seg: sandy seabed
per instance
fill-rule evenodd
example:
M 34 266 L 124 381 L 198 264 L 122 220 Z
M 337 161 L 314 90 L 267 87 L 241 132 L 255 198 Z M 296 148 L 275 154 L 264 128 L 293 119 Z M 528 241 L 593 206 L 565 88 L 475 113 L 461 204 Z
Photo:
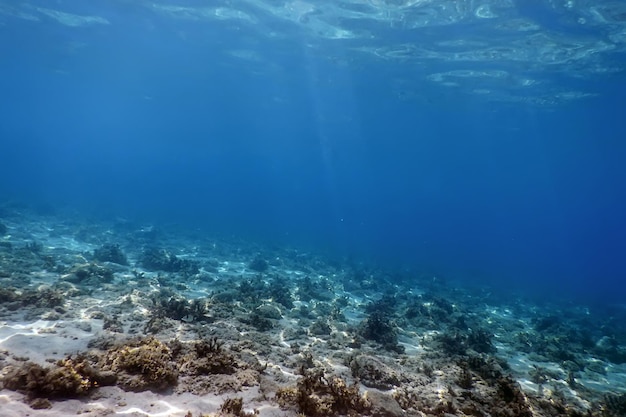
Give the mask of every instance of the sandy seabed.
M 433 274 L 417 271 L 389 271 L 361 263 L 338 260 L 293 248 L 271 247 L 232 238 L 214 238 L 166 226 L 147 225 L 121 219 L 96 221 L 63 214 L 41 214 L 27 207 L 7 206 L 0 211 L 0 405 L 0 416 L 209 416 L 330 416 L 337 415 L 481 417 L 584 416 L 626 416 L 626 310 L 621 306 L 587 306 L 564 301 L 547 304 L 514 294 L 505 295 Z

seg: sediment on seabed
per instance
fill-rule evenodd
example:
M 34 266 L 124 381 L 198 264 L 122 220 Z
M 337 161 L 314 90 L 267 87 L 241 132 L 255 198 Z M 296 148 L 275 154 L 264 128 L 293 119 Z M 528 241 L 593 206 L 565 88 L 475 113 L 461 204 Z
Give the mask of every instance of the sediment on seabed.
M 3 208 L 0 217 L 0 357 L 2 388 L 0 404 L 5 416 L 71 415 L 228 416 L 474 416 L 582 416 L 614 417 L 626 415 L 626 309 L 610 306 L 585 306 L 564 302 L 549 305 L 511 294 L 497 296 L 488 288 L 473 288 L 421 271 L 391 271 L 361 263 L 335 259 L 292 248 L 269 247 L 241 240 L 202 236 L 171 227 L 146 225 L 122 220 L 93 222 L 59 214 L 40 215 L 23 208 Z

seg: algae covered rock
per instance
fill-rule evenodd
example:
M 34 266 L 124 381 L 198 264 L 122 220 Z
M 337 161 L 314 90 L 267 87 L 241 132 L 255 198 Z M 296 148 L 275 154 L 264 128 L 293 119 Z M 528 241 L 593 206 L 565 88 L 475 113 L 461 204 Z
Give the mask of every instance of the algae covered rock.
M 102 372 L 88 362 L 85 357 L 80 356 L 76 358 L 69 357 L 59 361 L 51 367 L 46 367 L 30 362 L 25 362 L 21 366 L 10 369 L 2 379 L 3 386 L 8 389 L 24 393 L 32 403 L 35 399 L 59 399 L 74 398 L 86 395 L 93 389 L 99 386 L 112 385 L 117 381 L 115 375 L 109 372 Z M 45 405 L 45 401 L 36 401 L 34 405 Z
M 102 369 L 113 371 L 118 375 L 118 385 L 129 391 L 143 391 L 148 390 L 161 391 L 176 385 L 178 379 L 178 375 L 170 348 L 166 344 L 152 337 L 125 344 L 112 349 L 105 355 L 102 361 Z
M 326 376 L 321 369 L 304 370 L 302 377 L 295 387 L 291 387 L 279 389 L 276 394 L 276 399 L 282 408 L 294 408 L 303 415 L 310 416 L 330 416 L 341 415 L 359 416 L 370 414 L 371 404 L 366 397 L 361 395 L 357 384 L 349 385 L 342 378 L 335 376 Z
M 400 376 L 391 368 L 375 357 L 366 355 L 359 355 L 350 361 L 350 366 L 353 376 L 358 379 L 366 386 L 382 390 L 390 390 L 396 386 L 400 386 Z

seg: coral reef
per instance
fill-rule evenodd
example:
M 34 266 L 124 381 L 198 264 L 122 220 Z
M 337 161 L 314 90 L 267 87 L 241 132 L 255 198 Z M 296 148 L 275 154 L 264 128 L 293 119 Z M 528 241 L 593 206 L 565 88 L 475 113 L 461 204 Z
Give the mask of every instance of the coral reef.
M 602 409 L 602 417 L 611 417 L 626 416 L 626 394 L 617 395 L 611 394 L 609 395 L 605 395 L 603 402 Z
M 101 359 L 100 363 L 101 369 L 115 372 L 118 376 L 118 384 L 128 391 L 142 391 L 146 390 L 161 391 L 176 385 L 178 378 L 174 356 L 167 345 L 153 337 L 150 337 L 136 341 L 132 341 L 109 350 Z
M 19 366 L 9 370 L 2 379 L 3 384 L 5 388 L 26 394 L 29 401 L 53 399 L 73 398 L 85 395 L 90 391 L 98 386 L 113 385 L 117 379 L 113 373 L 101 372 L 91 365 L 85 357 L 80 356 L 75 358 L 70 357 L 59 361 L 52 367 L 44 367 L 31 362 L 26 362 Z M 46 401 L 38 401 L 34 404 L 38 407 L 45 406 Z
M 269 269 L 269 265 L 267 261 L 261 257 L 257 256 L 248 264 L 248 268 L 256 272 L 262 273 L 267 271 Z
M 151 316 L 151 321 L 157 320 L 164 317 L 170 318 L 176 320 L 180 320 L 187 319 L 196 322 L 207 320 L 207 304 L 205 299 L 195 299 L 190 302 L 181 296 L 168 289 L 162 289 L 150 298 L 151 302 L 150 308 Z M 149 328 L 152 323 L 148 323 Z
M 247 412 L 243 410 L 243 399 L 238 397 L 236 398 L 228 398 L 221 404 L 220 409 L 218 416 L 223 417 L 252 417 L 259 414 L 257 409 L 252 412 Z
M 301 301 L 308 301 L 312 300 L 325 301 L 331 301 L 335 295 L 333 291 L 332 285 L 328 279 L 321 279 L 315 281 L 308 275 L 298 282 L 297 289 L 297 295 Z
M 122 394 L 119 389 L 95 390 L 100 386 L 114 384 L 127 391 L 158 390 L 156 397 L 171 399 L 177 395 L 240 395 L 212 405 L 211 416 L 254 416 L 257 412 L 244 408 L 244 399 L 260 409 L 262 414 L 281 414 L 272 407 L 289 409 L 281 413 L 316 416 L 367 415 L 378 417 L 424 416 L 433 417 L 623 417 L 626 413 L 622 366 L 613 365 L 626 362 L 626 310 L 621 307 L 556 304 L 535 304 L 525 299 L 498 297 L 483 288 L 469 289 L 442 280 L 438 275 L 407 270 L 391 271 L 345 259 L 328 259 L 297 251 L 268 248 L 202 236 L 196 241 L 188 240 L 176 225 L 171 232 L 158 233 L 129 224 L 113 227 L 72 222 L 49 225 L 39 219 L 29 220 L 12 216 L 9 236 L 0 239 L 0 309 L 8 342 L 0 349 L 1 387 L 22 392 L 32 408 L 52 407 L 51 400 L 81 398 L 72 403 L 54 404 L 55 410 L 99 402 L 109 408 L 101 414 L 119 411 L 116 401 L 148 397 Z M 145 249 L 132 269 L 122 248 L 146 247 L 194 247 L 193 255 L 182 256 L 163 249 Z M 33 335 L 54 342 L 42 349 L 40 344 L 25 345 L 23 354 L 13 347 Z M 204 400 L 184 402 L 196 417 L 207 417 Z M 57 361 L 66 352 L 79 352 L 86 347 L 89 352 Z M 72 247 L 62 246 L 72 237 Z M 125 410 L 138 404 L 124 404 Z
M 281 407 L 286 408 L 294 407 L 300 413 L 307 416 L 334 416 L 339 415 L 360 416 L 369 414 L 371 405 L 367 399 L 361 395 L 357 385 L 348 386 L 344 380 L 336 376 L 326 377 L 322 369 L 316 369 L 306 370 L 302 369 L 302 377 L 297 383 L 296 387 L 278 389 L 276 399 Z
M 235 358 L 223 348 L 223 343 L 220 343 L 217 338 L 212 338 L 207 340 L 202 340 L 194 344 L 194 348 L 192 353 L 188 354 L 181 359 L 181 369 L 184 369 L 186 374 L 199 375 L 232 374 L 237 370 L 237 364 Z
M 385 391 L 390 390 L 401 384 L 401 377 L 390 367 L 377 358 L 372 356 L 364 355 L 359 355 L 351 359 L 349 365 L 351 369 L 353 377 L 357 378 L 365 386 Z
M 270 330 L 275 326 L 272 320 L 264 316 L 257 311 L 253 311 L 245 317 L 240 318 L 240 321 L 246 324 L 253 326 L 258 331 L 262 332 Z
M 108 283 L 113 281 L 114 277 L 113 272 L 108 268 L 92 263 L 83 264 L 76 265 L 69 271 L 71 272 L 63 277 L 64 280 L 72 283 L 84 285 L 92 285 L 97 286 L 102 283 Z
M 264 300 L 268 298 L 284 307 L 289 309 L 293 308 L 293 297 L 291 293 L 290 284 L 284 277 L 276 276 L 268 283 L 261 279 L 260 275 L 253 279 L 246 279 L 241 281 L 237 287 L 239 293 L 237 298 L 254 308 Z M 228 294 L 226 293 L 216 295 L 219 297 L 223 297 Z
M 111 262 L 116 263 L 122 265 L 128 265 L 128 260 L 125 254 L 123 253 L 118 244 L 106 244 L 97 249 L 94 250 L 93 256 L 97 261 L 104 262 Z
M 310 334 L 318 336 L 326 336 L 331 334 L 332 329 L 327 320 L 321 317 L 320 317 L 309 326 L 309 330 Z
M 0 303 L 7 303 L 7 308 L 10 310 L 16 310 L 21 307 L 32 306 L 43 308 L 53 308 L 61 306 L 65 303 L 65 296 L 60 290 L 44 286 L 34 289 L 26 289 L 22 291 L 14 288 L 0 288 Z
M 389 318 L 380 310 L 375 310 L 360 324 L 359 333 L 365 339 L 374 341 L 381 344 L 386 350 L 392 351 L 398 353 L 404 353 L 404 347 L 398 344 L 398 338 L 396 329 Z
M 478 353 L 495 353 L 497 350 L 492 341 L 493 335 L 490 333 L 482 329 L 474 329 L 469 332 L 466 341 L 466 346 L 471 349 Z
M 284 307 L 291 310 L 294 306 L 293 301 L 293 297 L 291 293 L 291 286 L 288 280 L 283 277 L 279 276 L 275 276 L 272 280 L 269 285 L 268 291 L 268 295 L 276 302 L 280 304 Z
M 220 406 L 219 412 L 217 413 L 216 417 L 253 417 L 259 414 L 258 410 L 253 410 L 252 412 L 248 412 L 244 411 L 243 406 L 243 399 L 239 397 L 233 398 L 226 398 Z M 210 417 L 210 414 L 199 414 L 195 416 L 189 411 L 184 417 Z
M 188 275 L 198 274 L 199 270 L 199 263 L 195 261 L 189 260 L 181 259 L 171 252 L 163 249 L 151 248 L 147 248 L 142 254 L 140 258 L 141 265 L 145 268 L 152 271 L 176 272 Z

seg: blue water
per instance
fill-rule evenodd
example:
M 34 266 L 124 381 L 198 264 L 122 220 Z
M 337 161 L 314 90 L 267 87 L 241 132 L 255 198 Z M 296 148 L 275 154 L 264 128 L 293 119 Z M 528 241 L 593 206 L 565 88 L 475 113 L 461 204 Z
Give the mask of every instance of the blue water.
M 323 35 L 329 26 L 310 27 L 330 11 L 306 13 L 298 19 L 279 19 L 258 5 L 272 2 L 242 2 L 239 11 L 255 19 L 205 17 L 197 8 L 227 7 L 229 2 L 172 2 L 196 10 L 193 19 L 151 11 L 149 2 L 62 1 L 54 4 L 0 2 L 0 197 L 34 203 L 76 207 L 95 216 L 128 216 L 142 221 L 173 223 L 211 233 L 227 233 L 273 244 L 301 246 L 337 258 L 359 259 L 393 269 L 423 271 L 475 284 L 484 283 L 546 297 L 566 295 L 596 301 L 622 302 L 625 295 L 626 214 L 626 89 L 624 44 L 616 34 L 625 27 L 614 11 L 612 25 L 595 22 L 576 30 L 577 19 L 594 17 L 587 9 L 570 12 L 546 4 L 507 10 L 493 6 L 499 17 L 480 21 L 468 14 L 452 26 L 408 27 L 406 18 L 389 23 L 355 19 L 327 19 L 363 37 L 339 40 Z M 441 44 L 441 40 L 473 39 L 485 43 L 501 37 L 501 50 L 526 32 L 501 32 L 494 27 L 522 18 L 537 25 L 522 58 L 434 59 L 424 51 L 467 52 L 465 44 Z M 554 63 L 535 62 L 535 55 L 560 56 L 567 47 L 557 47 L 543 55 L 532 47 L 541 34 L 575 37 L 562 45 L 585 41 L 599 49 Z M 109 23 L 73 24 L 37 7 L 49 7 L 78 16 L 99 16 Z M 391 5 L 385 16 L 405 13 L 419 23 L 421 16 Z M 468 71 L 500 71 L 487 76 L 463 76 Z M 588 96 L 558 100 L 572 90 Z M 380 58 L 383 52 L 397 55 L 405 58 Z M 540 81 L 524 88 L 526 78 Z M 363 52 L 364 44 L 378 52 Z

